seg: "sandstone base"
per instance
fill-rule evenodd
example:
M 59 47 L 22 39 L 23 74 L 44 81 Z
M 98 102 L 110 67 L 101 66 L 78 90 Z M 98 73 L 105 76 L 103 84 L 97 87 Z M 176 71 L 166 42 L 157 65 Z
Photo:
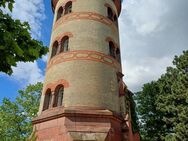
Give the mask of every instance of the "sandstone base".
M 59 108 L 50 109 L 46 111 L 45 111 L 39 116 L 33 120 L 34 127 L 36 131 L 35 132 L 37 137 L 37 141 L 121 141 L 123 140 L 122 129 L 122 123 L 123 119 L 119 116 L 110 111 L 102 109 L 97 109 L 87 108 L 89 109 L 84 108 L 80 108 L 76 107 L 68 108 L 59 107 Z

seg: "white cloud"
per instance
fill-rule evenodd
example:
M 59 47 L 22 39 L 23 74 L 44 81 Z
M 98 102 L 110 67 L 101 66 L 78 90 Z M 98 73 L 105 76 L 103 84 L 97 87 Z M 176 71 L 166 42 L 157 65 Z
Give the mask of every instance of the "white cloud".
M 42 0 L 15 0 L 14 8 L 13 9 L 12 13 L 9 12 L 10 15 L 15 19 L 20 19 L 23 23 L 23 21 L 27 21 L 30 25 L 31 29 L 31 31 L 30 31 L 33 38 L 40 39 L 41 35 L 42 22 L 45 18 L 45 15 L 44 10 L 45 12 L 44 1 Z M 13 67 L 13 73 L 11 77 L 9 77 L 22 85 L 26 86 L 28 84 L 33 84 L 40 81 L 40 82 L 43 81 L 44 76 L 42 71 L 39 67 L 37 63 L 38 62 L 31 63 L 33 62 L 22 63 L 24 62 L 19 62 L 18 64 L 17 62 L 17 67 Z M 5 11 L 8 11 L 6 8 Z
M 120 24 L 121 48 L 123 68 L 123 71 L 125 75 L 125 81 L 128 86 L 132 91 L 136 91 L 140 90 L 143 84 L 159 78 L 162 73 L 164 73 L 167 66 L 171 65 L 174 55 L 180 54 L 183 50 L 188 49 L 188 4 L 188 0 L 181 0 L 181 3 L 177 0 L 127 0 L 123 2 L 123 6 L 122 11 L 119 22 Z M 16 2 L 13 13 L 13 17 L 21 19 L 23 21 L 27 21 L 30 23 L 32 30 L 31 30 L 33 37 L 40 37 L 41 32 L 41 23 L 44 18 L 44 4 L 43 0 L 16 0 Z M 14 68 L 14 72 L 13 76 L 16 80 L 21 81 L 28 83 L 32 83 L 43 80 L 43 75 L 36 62 L 34 63 L 19 63 L 17 68 Z M 41 59 L 45 62 L 47 59 L 46 55 Z
M 32 63 L 30 62 L 25 63 L 21 62 L 19 62 L 18 64 L 17 62 L 17 67 L 13 67 L 13 73 L 12 77 L 13 79 L 18 81 L 19 82 L 24 85 L 30 84 L 34 84 L 38 82 L 42 82 L 44 78 L 44 77 L 41 70 L 40 69 L 37 63 L 37 62 Z
M 48 54 L 42 56 L 42 61 L 46 63 L 48 59 Z
M 31 32 L 33 37 L 36 38 L 40 38 L 41 34 L 41 29 L 42 23 L 41 23 L 45 18 L 44 10 L 45 12 L 44 4 L 43 0 L 15 0 L 14 8 L 13 9 L 12 14 L 13 18 L 18 19 L 20 19 L 22 21 L 26 21 L 30 24 L 31 28 Z
M 40 38 L 41 36 L 41 31 L 42 21 L 46 18 L 45 13 L 45 9 L 43 0 L 15 0 L 14 7 L 13 5 L 13 10 L 14 11 L 10 12 L 7 6 L 4 10 L 4 8 L 1 8 L 4 12 L 10 14 L 14 19 L 18 19 L 23 22 L 28 22 L 31 28 L 31 31 L 30 31 L 33 38 Z
M 170 57 L 159 58 L 145 57 L 145 58 L 138 60 L 127 58 L 127 61 L 124 60 L 123 65 L 123 69 L 125 72 L 124 80 L 128 85 L 129 88 L 135 92 L 139 91 L 143 84 L 150 82 L 153 80 L 157 80 L 161 75 L 161 74 L 165 73 L 166 69 L 167 66 L 172 65 L 171 61 L 172 61 Z
M 124 11 L 128 14 L 126 14 L 127 17 L 125 18 L 130 18 L 131 21 L 133 26 L 134 26 L 137 32 L 143 35 L 148 34 L 155 31 L 159 25 L 160 23 L 160 18 L 167 10 L 164 3 L 163 3 L 159 0 L 155 1 L 151 0 L 139 0 L 131 1 L 127 0 L 126 3 L 123 3 L 124 8 L 123 6 Z
M 123 67 L 123 71 L 125 75 L 125 81 L 130 89 L 133 91 L 137 91 L 141 89 L 142 85 L 153 80 L 157 80 L 165 71 L 167 66 L 172 65 L 172 61 L 174 56 L 180 54 L 184 50 L 188 49 L 188 15 L 185 13 L 188 13 L 188 0 L 181 0 L 181 2 L 174 0 L 136 0 L 125 0 L 123 4 L 122 12 L 119 20 L 120 26 L 120 32 L 121 48 Z

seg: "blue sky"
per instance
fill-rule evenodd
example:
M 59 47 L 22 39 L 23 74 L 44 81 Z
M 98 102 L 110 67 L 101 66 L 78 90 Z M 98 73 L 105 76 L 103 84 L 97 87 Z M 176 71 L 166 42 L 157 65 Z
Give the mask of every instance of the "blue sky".
M 0 90 L 1 88 L 0 97 L 0 103 L 4 97 L 10 98 L 10 99 L 14 100 L 18 93 L 17 91 L 21 89 L 25 88 L 26 85 L 24 84 L 25 82 L 23 81 L 22 83 L 21 81 L 14 78 L 14 76 L 10 76 L 0 73 Z M 51 8 L 51 4 L 50 0 L 45 0 L 44 3 L 44 9 L 45 9 L 43 14 L 45 15 L 44 21 L 43 19 L 41 22 L 41 36 L 36 38 L 38 38 L 38 40 L 40 40 L 45 44 L 43 45 L 49 46 L 50 40 L 51 31 L 52 27 L 53 17 L 53 13 Z M 37 61 L 38 67 L 42 70 L 41 72 L 43 76 L 45 73 L 46 62 L 42 61 L 42 59 L 38 59 Z M 30 73 L 32 72 L 27 72 Z M 24 73 L 23 75 L 25 75 Z
M 119 18 L 120 36 L 120 41 L 122 64 L 123 73 L 125 74 L 124 80 L 130 90 L 135 91 L 141 90 L 143 84 L 159 78 L 165 71 L 167 66 L 172 65 L 172 61 L 175 55 L 181 54 L 183 50 L 188 50 L 188 0 L 181 0 L 181 3 L 177 0 L 128 0 L 124 0 L 122 4 L 122 11 Z M 31 33 L 34 38 L 42 41 L 47 47 L 50 42 L 50 36 L 52 27 L 53 15 L 51 8 L 51 4 L 50 0 L 15 0 L 14 10 L 11 14 L 13 18 L 19 19 L 22 21 L 28 21 L 31 26 Z M 15 99 L 18 90 L 25 88 L 29 83 L 34 84 L 39 81 L 43 81 L 44 79 L 47 57 L 45 56 L 33 63 L 18 63 L 17 67 L 12 69 L 15 71 L 11 77 L 0 72 L 0 102 L 5 96 L 13 100 Z

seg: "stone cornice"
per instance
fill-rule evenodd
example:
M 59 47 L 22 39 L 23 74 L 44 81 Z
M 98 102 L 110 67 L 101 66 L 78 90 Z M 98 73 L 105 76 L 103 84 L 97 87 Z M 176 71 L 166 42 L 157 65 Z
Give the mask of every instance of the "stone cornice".
M 92 118 L 90 117 L 99 118 L 103 118 L 110 119 L 114 120 L 119 121 L 119 122 L 124 120 L 123 117 L 114 112 L 108 110 L 102 109 L 93 108 L 87 107 L 89 108 L 79 107 L 67 107 L 69 108 L 61 107 L 55 107 L 57 108 L 52 108 L 42 112 L 38 117 L 34 118 L 32 122 L 33 124 L 37 124 L 43 122 L 55 119 L 63 117 L 82 117 L 87 118 L 85 117 Z

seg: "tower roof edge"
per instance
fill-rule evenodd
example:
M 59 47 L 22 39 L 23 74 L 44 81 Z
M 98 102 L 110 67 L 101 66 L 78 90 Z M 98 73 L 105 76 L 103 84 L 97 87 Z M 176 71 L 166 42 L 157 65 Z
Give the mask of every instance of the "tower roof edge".
M 115 4 L 118 11 L 118 15 L 120 15 L 121 9 L 121 3 L 124 1 L 122 0 L 112 0 Z M 51 3 L 53 12 L 54 12 L 56 5 L 59 0 L 51 0 Z

